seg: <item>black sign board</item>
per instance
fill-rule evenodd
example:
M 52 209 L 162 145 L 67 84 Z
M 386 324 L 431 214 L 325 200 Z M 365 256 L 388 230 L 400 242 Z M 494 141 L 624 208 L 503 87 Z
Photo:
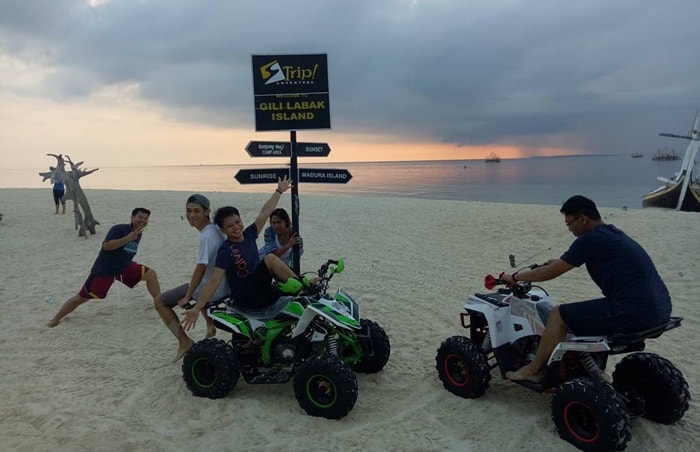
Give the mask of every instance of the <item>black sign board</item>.
M 347 183 L 353 177 L 346 169 L 315 169 L 299 168 L 299 182 L 332 183 Z
M 251 157 L 291 157 L 291 142 L 266 142 L 250 141 L 245 149 Z M 326 143 L 296 143 L 296 153 L 298 157 L 323 157 L 328 156 L 330 152 L 330 146 Z
M 330 128 L 330 117 L 327 60 L 327 54 L 313 54 L 309 55 L 252 55 L 256 128 L 257 131 L 312 129 Z
M 277 95 L 311 93 L 328 93 L 327 54 L 308 54 L 306 55 L 252 55 L 254 91 L 254 96 L 269 95 Z
M 274 168 L 270 169 L 240 169 L 235 176 L 235 179 L 241 184 L 255 184 L 276 183 L 286 175 L 288 178 L 290 173 L 289 168 Z

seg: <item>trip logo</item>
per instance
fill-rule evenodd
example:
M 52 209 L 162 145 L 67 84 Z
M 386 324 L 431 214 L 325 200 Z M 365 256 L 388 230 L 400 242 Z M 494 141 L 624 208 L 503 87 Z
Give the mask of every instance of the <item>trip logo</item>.
M 260 74 L 265 85 L 280 84 L 294 85 L 307 84 L 313 84 L 319 67 L 317 63 L 310 67 L 290 66 L 282 66 L 276 59 L 260 67 Z

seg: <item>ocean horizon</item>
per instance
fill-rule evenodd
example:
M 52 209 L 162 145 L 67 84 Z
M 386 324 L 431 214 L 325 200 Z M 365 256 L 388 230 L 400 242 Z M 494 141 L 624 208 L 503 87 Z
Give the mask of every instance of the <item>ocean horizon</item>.
M 630 155 L 607 154 L 504 159 L 497 163 L 486 163 L 483 159 L 433 160 L 386 162 L 344 162 L 325 163 L 300 158 L 299 168 L 346 169 L 353 177 L 346 183 L 318 183 L 304 182 L 299 184 L 299 194 L 359 196 L 391 196 L 523 204 L 560 204 L 571 195 L 580 194 L 590 197 L 601 207 L 626 208 L 641 208 L 642 197 L 660 185 L 656 176 L 671 177 L 680 165 L 680 161 L 652 161 L 650 157 L 632 159 Z M 126 167 L 104 167 L 80 179 L 83 189 L 150 190 L 163 190 L 246 193 L 261 193 L 271 191 L 274 184 L 241 184 L 233 178 L 239 170 L 249 168 L 288 168 L 289 159 L 266 160 L 242 164 L 136 166 Z M 0 169 L 0 188 L 51 188 L 48 181 L 43 182 L 39 172 L 48 171 L 48 166 L 55 162 L 47 162 L 46 168 L 26 169 Z

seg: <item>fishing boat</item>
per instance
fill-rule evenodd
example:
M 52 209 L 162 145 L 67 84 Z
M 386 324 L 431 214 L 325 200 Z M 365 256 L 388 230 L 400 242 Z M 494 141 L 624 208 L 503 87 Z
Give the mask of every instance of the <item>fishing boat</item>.
M 643 153 L 639 152 L 634 152 L 636 153 L 632 153 L 631 156 L 633 158 L 641 158 L 643 157 Z
M 693 212 L 700 212 L 700 169 L 696 160 L 700 143 L 700 116 L 696 115 L 694 124 L 690 135 L 679 135 L 664 133 L 659 135 L 690 140 L 679 170 L 670 179 L 663 177 L 656 178 L 664 184 L 643 197 L 642 207 L 652 207 L 671 208 L 677 210 Z
M 658 149 L 656 153 L 652 156 L 652 160 L 664 160 L 662 161 L 671 160 L 680 160 L 680 156 L 676 152 L 674 149 L 668 149 L 668 146 L 663 149 Z
M 494 152 L 491 152 L 485 159 L 484 161 L 488 163 L 499 162 L 501 161 L 501 159 L 499 155 Z

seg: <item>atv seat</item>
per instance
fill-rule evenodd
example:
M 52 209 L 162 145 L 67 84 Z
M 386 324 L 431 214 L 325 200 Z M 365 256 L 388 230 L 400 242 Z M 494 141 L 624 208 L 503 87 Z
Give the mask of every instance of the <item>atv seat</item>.
M 292 296 L 284 296 L 277 299 L 277 300 L 274 304 L 261 308 L 248 308 L 238 307 L 232 299 L 227 300 L 226 309 L 228 313 L 238 313 L 246 317 L 262 321 L 271 319 L 277 316 L 282 310 L 286 306 L 295 298 Z
M 683 318 L 681 317 L 671 317 L 669 321 L 666 323 L 650 329 L 634 333 L 617 333 L 613 334 L 608 337 L 608 342 L 612 349 L 625 348 L 642 345 L 642 350 L 644 341 L 647 339 L 657 338 L 665 332 L 672 329 L 679 327 Z

